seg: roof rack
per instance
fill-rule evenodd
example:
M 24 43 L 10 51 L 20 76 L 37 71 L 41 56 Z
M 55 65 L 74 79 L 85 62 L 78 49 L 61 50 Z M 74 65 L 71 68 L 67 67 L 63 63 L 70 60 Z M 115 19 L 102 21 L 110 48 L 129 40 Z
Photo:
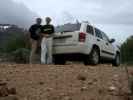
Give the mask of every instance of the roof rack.
M 83 23 L 87 23 L 91 25 L 89 21 L 83 21 Z

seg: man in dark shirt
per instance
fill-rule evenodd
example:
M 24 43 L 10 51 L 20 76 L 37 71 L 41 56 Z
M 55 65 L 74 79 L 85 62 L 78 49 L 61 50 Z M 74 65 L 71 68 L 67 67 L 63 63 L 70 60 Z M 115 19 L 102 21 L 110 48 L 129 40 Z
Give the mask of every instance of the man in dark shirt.
M 43 37 L 41 45 L 41 51 L 42 49 L 41 54 L 41 63 L 44 64 L 52 64 L 52 52 L 53 40 L 54 26 L 50 24 L 51 20 L 51 18 L 47 17 L 46 18 L 46 25 L 42 26 L 41 31 Z
M 31 49 L 30 60 L 30 64 L 34 63 L 35 58 L 36 54 L 35 56 L 39 43 L 40 39 L 41 40 L 40 36 L 42 35 L 40 33 L 41 29 L 41 25 L 42 19 L 41 18 L 37 18 L 36 20 L 36 24 L 32 25 L 29 30 L 30 34 L 31 44 Z

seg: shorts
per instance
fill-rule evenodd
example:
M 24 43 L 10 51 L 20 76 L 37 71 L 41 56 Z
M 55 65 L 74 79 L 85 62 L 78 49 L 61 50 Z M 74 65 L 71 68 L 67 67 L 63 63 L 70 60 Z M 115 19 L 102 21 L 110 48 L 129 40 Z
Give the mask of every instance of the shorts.
M 40 40 L 40 37 L 36 35 L 31 35 L 31 38 L 34 40 Z

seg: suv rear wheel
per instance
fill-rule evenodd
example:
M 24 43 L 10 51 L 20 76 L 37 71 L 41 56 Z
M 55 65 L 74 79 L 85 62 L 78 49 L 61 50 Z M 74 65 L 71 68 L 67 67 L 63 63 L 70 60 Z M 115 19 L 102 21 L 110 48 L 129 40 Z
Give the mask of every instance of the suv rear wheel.
M 97 48 L 94 48 L 89 56 L 90 56 L 85 58 L 84 63 L 85 65 L 89 65 L 90 63 L 91 65 L 97 65 L 99 63 L 99 60 L 100 60 L 99 50 Z M 88 59 L 89 58 L 89 59 Z
M 57 55 L 53 57 L 54 63 L 56 65 L 65 65 L 66 61 L 65 61 L 64 57 L 59 55 L 60 56 Z

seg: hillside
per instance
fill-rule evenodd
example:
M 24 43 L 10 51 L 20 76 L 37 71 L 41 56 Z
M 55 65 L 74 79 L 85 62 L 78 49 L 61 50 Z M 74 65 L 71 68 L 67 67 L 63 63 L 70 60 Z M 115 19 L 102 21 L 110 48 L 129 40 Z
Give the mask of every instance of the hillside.
M 17 27 L 19 26 L 14 25 L 6 24 L 8 25 L 4 24 L 0 24 L 0 42 L 5 43 L 3 42 L 7 42 L 10 38 L 14 38 L 14 36 L 19 36 L 23 35 L 26 31 L 22 28 Z M 6 28 L 5 29 L 5 27 L 6 27 Z

